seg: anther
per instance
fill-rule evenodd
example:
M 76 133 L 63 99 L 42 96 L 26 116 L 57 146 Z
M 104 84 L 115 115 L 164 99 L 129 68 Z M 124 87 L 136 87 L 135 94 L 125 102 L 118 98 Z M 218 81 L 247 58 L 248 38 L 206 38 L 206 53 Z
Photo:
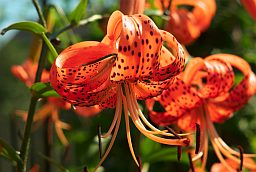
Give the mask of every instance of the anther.
M 176 138 L 181 139 L 181 136 L 180 136 L 171 128 L 167 126 L 166 125 L 166 129 L 176 137 Z
M 84 167 L 83 172 L 88 172 L 87 167 Z
M 200 126 L 197 122 L 196 125 L 196 145 L 195 154 L 198 154 L 200 149 L 200 134 L 201 136 Z
M 194 163 L 193 165 L 192 156 L 190 152 L 189 151 L 188 155 L 190 168 L 192 172 L 195 172 Z
M 243 157 L 244 151 L 242 147 L 242 146 L 239 145 L 238 147 L 240 154 L 240 165 L 238 170 L 239 172 L 242 171 L 243 167 L 243 162 L 244 158 Z
M 140 156 L 136 156 L 137 160 L 139 164 L 138 168 L 138 172 L 142 172 L 142 162 Z
M 99 148 L 99 150 L 100 160 L 102 157 L 102 143 L 101 136 L 102 138 L 101 130 L 101 126 L 98 126 L 98 140 L 99 146 L 98 144 Z
M 182 150 L 182 146 L 177 146 L 177 158 L 179 162 L 181 160 Z M 183 131 L 180 131 L 180 135 L 182 132 Z

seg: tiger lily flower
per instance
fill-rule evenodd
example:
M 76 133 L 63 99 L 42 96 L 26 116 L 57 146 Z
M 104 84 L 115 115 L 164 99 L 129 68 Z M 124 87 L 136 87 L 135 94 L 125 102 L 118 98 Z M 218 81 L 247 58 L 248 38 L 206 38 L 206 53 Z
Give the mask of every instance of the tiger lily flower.
M 219 163 L 214 163 L 212 166 L 210 171 L 213 172 L 225 172 L 229 170 L 223 165 L 224 164 Z M 239 165 L 240 164 L 238 164 L 231 159 L 226 159 L 227 164 L 231 165 L 229 166 L 231 167 L 235 170 L 236 170 L 240 168 Z M 246 158 L 242 161 L 246 162 L 255 163 L 251 158 Z M 250 170 L 250 172 L 256 172 L 256 170 Z
M 202 32 L 203 32 L 210 26 L 212 18 L 214 17 L 216 10 L 216 4 L 215 0 L 175 0 L 169 1 L 171 0 L 166 0 L 162 1 L 158 0 L 154 2 L 157 8 L 164 10 L 162 11 L 169 11 L 169 19 L 165 28 L 165 30 L 173 34 L 177 39 L 180 43 L 186 45 L 191 43 L 200 36 Z M 185 7 L 193 7 L 191 8 L 193 9 L 189 10 Z
M 240 0 L 240 1 L 245 8 L 254 20 L 256 20 L 256 0 Z
M 107 28 L 107 33 L 102 42 L 88 41 L 75 44 L 65 49 L 57 58 L 50 71 L 50 81 L 54 89 L 68 102 L 77 107 L 82 106 L 87 107 L 97 105 L 102 109 L 107 108 L 116 108 L 113 121 L 108 131 L 103 137 L 108 137 L 114 129 L 110 144 L 101 160 L 96 168 L 100 166 L 108 154 L 115 140 L 121 120 L 122 106 L 124 107 L 124 114 L 126 126 L 127 139 L 132 156 L 137 165 L 139 165 L 133 150 L 130 132 L 129 115 L 133 122 L 140 132 L 151 139 L 162 144 L 186 146 L 189 141 L 187 138 L 178 139 L 169 137 L 174 136 L 166 130 L 162 131 L 151 125 L 141 111 L 137 102 L 137 98 L 143 100 L 158 95 L 171 84 L 175 76 L 181 72 L 184 66 L 184 54 L 181 46 L 173 36 L 169 33 L 158 29 L 152 20 L 148 17 L 142 14 L 133 15 L 127 16 L 116 10 L 110 17 Z M 163 40 L 167 43 L 169 50 L 163 46 Z
M 200 146 L 199 149 L 198 154 L 193 157 L 193 162 L 203 156 L 202 169 L 205 168 L 207 157 L 208 144 L 207 133 L 208 133 L 215 152 L 222 164 L 230 171 L 234 171 L 223 157 L 223 155 L 228 158 L 239 164 L 240 162 L 239 153 L 228 146 L 221 138 L 214 127 L 213 122 L 223 122 L 232 116 L 233 112 L 240 109 L 246 104 L 250 97 L 255 94 L 256 82 L 256 78 L 247 62 L 238 56 L 227 54 L 218 54 L 207 57 L 206 59 L 196 58 L 191 59 L 185 70 L 179 78 L 166 90 L 162 94 L 156 98 L 145 101 L 150 112 L 150 117 L 152 121 L 159 125 L 165 126 L 176 123 L 181 129 L 189 131 L 194 129 L 197 122 L 201 127 L 200 139 L 198 141 Z M 234 67 L 242 72 L 244 76 L 242 81 L 238 84 L 234 86 L 234 74 L 232 66 Z M 153 109 L 155 101 L 157 101 L 161 104 L 165 111 L 163 112 L 157 112 Z M 244 167 L 250 169 L 256 170 L 256 163 L 244 162 Z M 242 154 L 246 158 L 255 157 L 256 154 Z
M 55 126 L 55 129 L 58 136 L 58 137 L 64 146 L 68 145 L 68 142 L 63 132 L 63 129 L 71 129 L 70 125 L 60 121 L 59 117 L 59 113 L 60 109 L 70 109 L 71 105 L 68 103 L 59 98 L 48 98 L 46 103 L 39 109 L 38 109 L 35 113 L 33 121 L 36 122 L 40 121 L 47 118 L 49 115 Z M 37 69 L 37 63 L 33 63 L 31 59 L 27 59 L 22 65 L 14 65 L 11 67 L 11 71 L 13 74 L 15 76 L 23 82 L 29 87 L 31 87 L 34 82 L 35 78 L 35 74 Z M 42 74 L 41 81 L 42 82 L 49 82 L 49 73 L 45 69 Z M 25 120 L 27 119 L 27 112 L 18 110 L 20 111 L 16 111 L 16 114 L 20 116 Z

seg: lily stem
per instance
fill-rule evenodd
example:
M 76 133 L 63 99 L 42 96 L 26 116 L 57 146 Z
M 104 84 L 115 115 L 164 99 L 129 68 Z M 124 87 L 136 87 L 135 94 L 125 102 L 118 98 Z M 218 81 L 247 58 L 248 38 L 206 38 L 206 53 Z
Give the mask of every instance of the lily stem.
M 35 7 L 39 17 L 40 21 L 46 29 L 46 27 L 47 27 L 45 18 L 44 17 L 43 13 L 37 0 L 32 0 L 33 3 Z
M 33 119 L 35 112 L 38 99 L 38 97 L 34 96 L 32 96 L 30 102 L 28 113 L 27 121 L 26 121 L 24 134 L 22 142 L 20 151 L 20 155 L 22 162 L 23 163 L 18 164 L 18 172 L 26 172 L 26 171 L 28 156 L 29 149 L 31 137 L 31 131 L 33 120 Z M 55 50 L 55 54 L 56 56 L 58 55 L 56 51 L 48 39 L 45 34 L 43 34 L 43 38 L 45 42 L 43 42 L 43 46 L 40 57 L 37 70 L 35 79 L 34 83 L 39 82 L 41 79 L 41 77 L 46 61 L 47 47 L 47 45 L 50 50 L 50 47 L 54 49 L 52 50 Z
M 37 102 L 37 98 L 33 96 L 32 97 L 30 103 L 29 109 L 28 111 L 28 115 L 25 128 L 24 137 L 22 141 L 21 149 L 20 151 L 20 155 L 22 162 L 21 164 L 18 164 L 18 171 L 21 172 L 26 172 L 26 168 L 28 159 L 28 155 L 31 136 L 31 129 L 33 121 L 33 119 L 36 107 Z

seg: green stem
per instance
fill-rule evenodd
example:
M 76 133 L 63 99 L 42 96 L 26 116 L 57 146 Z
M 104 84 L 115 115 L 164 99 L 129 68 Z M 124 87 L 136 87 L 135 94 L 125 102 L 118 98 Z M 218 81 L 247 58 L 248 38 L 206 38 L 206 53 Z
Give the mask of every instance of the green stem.
M 88 23 L 92 22 L 108 17 L 107 15 L 101 15 L 95 14 L 97 15 L 94 15 L 86 19 L 81 20 L 78 25 L 72 24 L 72 23 L 66 26 L 57 32 L 53 33 L 51 37 L 49 38 L 54 39 L 58 37 L 58 35 L 59 35 L 66 31 L 76 27 L 86 25 Z
M 34 83 L 39 82 L 40 82 L 42 73 L 43 73 L 43 71 L 46 61 L 46 57 L 47 53 L 46 49 L 47 51 L 47 47 L 45 43 L 46 42 L 43 42 L 41 54 L 38 62 L 38 69 L 37 69 Z
M 45 43 L 54 57 L 57 57 L 58 55 L 57 51 L 56 50 L 53 45 L 52 45 L 50 41 L 47 37 L 43 31 L 42 36 L 42 37 Z
M 26 123 L 24 135 L 24 139 L 23 137 L 20 153 L 20 155 L 22 162 L 21 164 L 18 164 L 18 171 L 21 172 L 26 172 L 27 161 L 28 159 L 28 154 L 30 142 L 31 129 L 33 121 L 34 114 L 36 109 L 37 99 L 38 98 L 32 97 L 30 103 L 28 114 L 28 117 Z
M 66 26 L 57 32 L 53 34 L 52 33 L 51 39 L 54 39 L 58 37 L 58 35 L 59 35 L 64 32 L 68 30 L 73 28 L 75 25 L 74 24 L 70 24 Z
M 18 172 L 25 172 L 26 170 L 27 163 L 28 157 L 29 148 L 31 136 L 31 131 L 33 120 L 34 115 L 38 98 L 33 96 L 32 97 L 30 103 L 29 109 L 28 111 L 28 115 L 25 128 L 24 135 L 24 139 L 23 137 L 20 153 L 20 155 L 22 162 L 17 165 L 18 167 Z M 57 56 L 58 55 L 55 49 L 52 45 L 49 40 L 46 36 L 44 32 L 42 35 L 42 36 L 44 40 L 43 46 L 38 64 L 38 68 L 36 74 L 35 80 L 34 83 L 38 82 L 41 80 L 41 76 L 45 65 L 46 60 L 47 46 L 53 54 L 55 56 Z
M 41 23 L 42 23 L 45 28 L 47 28 L 46 20 L 45 19 L 39 4 L 37 0 L 32 0 L 33 3 L 35 7 L 39 17 Z

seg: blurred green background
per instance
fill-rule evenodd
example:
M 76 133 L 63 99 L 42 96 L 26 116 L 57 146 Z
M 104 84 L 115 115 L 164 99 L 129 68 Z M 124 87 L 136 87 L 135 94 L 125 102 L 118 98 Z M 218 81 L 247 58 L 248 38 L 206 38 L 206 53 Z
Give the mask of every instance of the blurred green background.
M 60 169 L 45 159 L 41 154 L 48 154 L 57 162 L 62 164 L 66 168 L 75 172 L 82 172 L 84 166 L 91 168 L 95 166 L 99 160 L 98 146 L 97 141 L 97 128 L 100 124 L 103 132 L 107 130 L 111 123 L 114 114 L 114 110 L 106 110 L 96 117 L 86 118 L 77 115 L 71 111 L 66 111 L 62 110 L 60 113 L 61 120 L 67 122 L 72 126 L 72 130 L 64 131 L 71 145 L 67 148 L 64 148 L 53 131 L 53 140 L 50 144 L 46 144 L 47 133 L 49 129 L 45 124 L 50 123 L 46 121 L 42 121 L 40 126 L 33 131 L 31 152 L 31 157 L 29 161 L 29 166 L 39 163 L 41 171 L 57 171 Z M 1 60 L 0 67 L 0 137 L 4 139 L 18 150 L 20 145 L 23 131 L 24 123 L 21 118 L 15 115 L 15 110 L 27 110 L 29 105 L 30 93 L 28 88 L 20 81 L 11 74 L 10 69 L 13 64 L 22 64 L 24 60 L 28 57 L 33 35 L 26 32 L 18 32 L 12 31 L 0 37 L 0 56 Z M 250 17 L 237 0 L 217 0 L 217 11 L 210 28 L 202 34 L 199 39 L 187 48 L 191 55 L 204 57 L 214 53 L 229 53 L 238 55 L 245 58 L 250 64 L 253 70 L 256 71 L 256 24 Z M 188 171 L 189 167 L 187 157 L 184 153 L 181 163 L 176 161 L 176 148 L 164 146 L 153 142 L 140 135 L 131 122 L 132 135 L 135 152 L 141 157 L 144 167 L 148 167 L 148 172 Z M 256 97 L 254 96 L 245 107 L 224 123 L 216 125 L 220 135 L 231 146 L 236 147 L 240 144 L 245 150 L 245 152 L 256 152 Z M 131 172 L 138 171 L 131 157 L 126 139 L 125 126 L 122 120 L 120 129 L 118 133 L 117 139 L 107 159 L 103 164 L 106 171 L 114 171 Z M 28 20 L 38 20 L 37 14 L 30 0 L 16 0 L 12 1 L 0 0 L 0 30 L 13 22 Z M 84 40 L 101 40 L 104 33 L 102 29 L 106 23 L 106 18 L 72 29 L 75 36 L 70 39 L 69 34 L 62 34 L 59 39 L 64 41 L 58 46 L 58 50 L 65 48 L 70 42 L 78 42 Z M 84 19 L 96 14 L 109 15 L 115 10 L 119 8 L 119 2 L 116 0 L 89 0 L 86 14 Z M 48 4 L 54 4 L 63 9 L 67 16 L 79 1 L 77 0 L 63 0 L 53 1 L 47 1 Z M 0 162 L 0 171 L 8 172 L 15 170 L 11 163 L 1 157 Z M 218 161 L 210 145 L 207 169 L 209 170 L 211 164 Z M 56 12 L 56 27 L 59 28 L 65 26 Z M 161 19 L 154 17 L 155 21 Z M 54 130 L 52 126 L 49 130 Z

